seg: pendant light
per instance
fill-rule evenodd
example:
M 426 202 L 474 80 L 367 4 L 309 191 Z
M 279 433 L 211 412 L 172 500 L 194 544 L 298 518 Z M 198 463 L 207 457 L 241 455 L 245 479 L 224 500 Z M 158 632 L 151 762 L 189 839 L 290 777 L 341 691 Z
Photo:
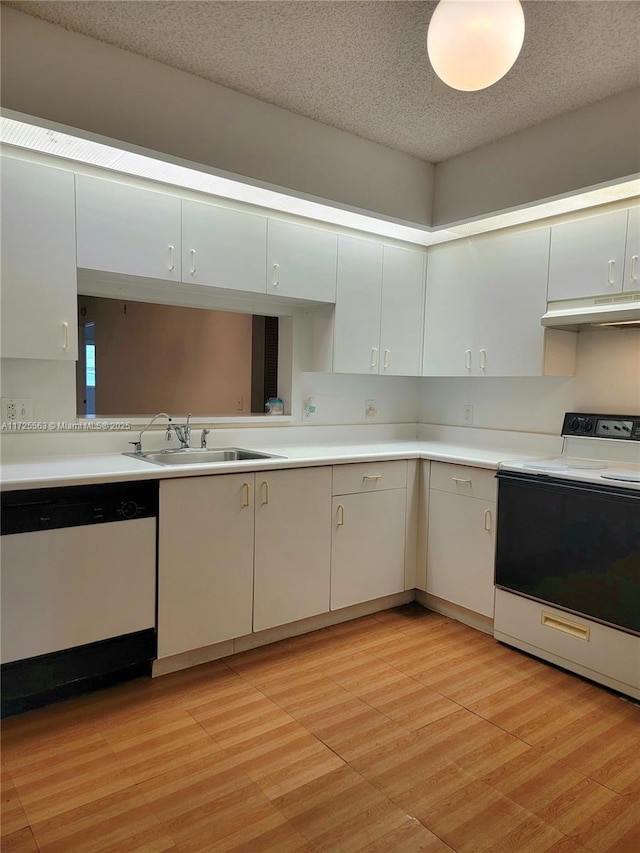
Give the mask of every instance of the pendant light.
M 427 40 L 427 50 L 433 68 L 440 79 L 450 87 L 463 91 L 477 91 L 491 86 L 504 76 L 514 64 L 520 52 L 524 39 L 525 25 L 523 9 L 519 0 L 440 0 L 432 16 L 429 26 Z

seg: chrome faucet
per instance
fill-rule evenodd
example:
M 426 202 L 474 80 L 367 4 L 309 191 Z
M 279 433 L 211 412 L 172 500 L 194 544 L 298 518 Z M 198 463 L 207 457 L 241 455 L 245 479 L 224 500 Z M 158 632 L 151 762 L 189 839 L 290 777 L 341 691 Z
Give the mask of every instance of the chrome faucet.
M 134 446 L 134 451 L 137 455 L 142 453 L 142 437 L 146 430 L 151 427 L 158 418 L 162 417 L 166 417 L 168 422 L 166 429 L 166 441 L 171 440 L 171 432 L 172 418 L 164 411 L 153 416 L 140 432 L 137 441 L 130 441 L 128 443 Z
M 190 436 L 191 430 L 190 423 L 191 413 L 188 413 L 186 423 L 182 425 L 176 424 L 172 424 L 174 430 L 180 444 L 181 449 L 188 449 L 190 445 Z
M 208 449 L 207 448 L 207 436 L 210 432 L 210 429 L 206 428 L 202 429 L 201 438 L 200 448 L 204 450 Z

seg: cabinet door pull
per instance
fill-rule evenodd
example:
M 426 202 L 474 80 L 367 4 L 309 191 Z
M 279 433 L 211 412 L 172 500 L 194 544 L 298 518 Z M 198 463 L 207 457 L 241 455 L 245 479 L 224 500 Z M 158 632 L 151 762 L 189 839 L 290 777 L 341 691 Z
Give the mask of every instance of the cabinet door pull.
M 267 481 L 263 481 L 261 485 L 263 492 L 263 497 L 261 503 L 263 506 L 269 504 L 270 494 L 269 484 Z
M 630 276 L 631 280 L 635 282 L 638 278 L 636 270 L 638 259 L 638 255 L 632 255 L 631 260 L 631 269 Z
M 250 506 L 250 486 L 248 483 L 244 483 L 242 487 L 243 493 L 244 491 L 243 497 L 242 508 L 246 508 Z
M 280 281 L 280 277 L 279 273 L 280 269 L 279 264 L 275 263 L 273 266 L 273 287 L 275 288 L 279 287 Z
M 337 508 L 338 518 L 337 527 L 344 526 L 344 522 L 345 512 L 344 506 L 340 504 Z
M 371 355 L 370 368 L 377 368 L 378 364 L 378 350 L 375 346 L 371 350 Z
M 485 370 L 486 366 L 486 350 L 484 349 L 480 349 L 479 352 L 479 365 L 480 369 Z
M 452 481 L 459 485 L 471 485 L 472 482 L 471 479 L 467 479 L 452 477 Z
M 173 271 L 175 268 L 175 248 L 173 245 L 169 245 L 169 265 L 168 267 L 169 271 Z
M 364 475 L 363 478 L 364 481 L 376 481 L 382 479 L 382 474 L 375 474 L 373 475 Z
M 492 528 L 492 518 L 490 509 L 486 509 L 484 512 L 484 531 L 490 532 Z
M 472 355 L 471 350 L 467 349 L 469 350 L 465 350 L 465 367 L 468 371 L 469 370 L 471 369 L 472 361 Z
M 579 639 L 590 642 L 590 628 L 561 617 L 550 614 L 542 611 L 541 616 L 541 625 L 549 627 L 562 632 Z
M 66 351 L 69 347 L 69 325 L 66 321 L 62 323 L 63 339 L 62 348 Z
M 196 250 L 192 248 L 190 251 L 191 259 L 191 265 L 190 274 L 195 275 L 197 271 Z
M 384 369 L 389 369 L 390 363 L 390 356 L 391 352 L 390 349 L 384 349 L 384 354 L 383 365 Z
M 609 260 L 608 265 L 608 284 L 612 286 L 615 282 L 613 274 L 614 272 L 614 268 L 615 260 Z

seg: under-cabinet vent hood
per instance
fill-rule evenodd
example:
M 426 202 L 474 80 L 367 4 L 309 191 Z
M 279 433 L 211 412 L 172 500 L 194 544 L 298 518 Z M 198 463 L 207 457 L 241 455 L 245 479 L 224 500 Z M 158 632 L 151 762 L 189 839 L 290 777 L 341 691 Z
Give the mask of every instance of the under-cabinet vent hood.
M 576 330 L 584 326 L 601 325 L 615 326 L 619 324 L 621 328 L 634 326 L 640 323 L 640 292 L 634 293 L 571 300 L 548 302 L 547 311 L 542 318 L 541 322 L 543 326 L 572 330 Z

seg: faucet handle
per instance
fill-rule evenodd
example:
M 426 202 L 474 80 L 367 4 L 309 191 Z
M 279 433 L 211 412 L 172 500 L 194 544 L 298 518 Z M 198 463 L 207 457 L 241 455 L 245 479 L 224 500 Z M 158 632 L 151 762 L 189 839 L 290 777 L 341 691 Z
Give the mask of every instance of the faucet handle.
M 206 428 L 205 427 L 202 431 L 201 436 L 201 449 L 207 449 L 207 436 L 210 432 L 210 429 Z
M 134 446 L 134 452 L 139 455 L 142 451 L 142 446 L 141 441 L 129 441 L 128 443 Z

